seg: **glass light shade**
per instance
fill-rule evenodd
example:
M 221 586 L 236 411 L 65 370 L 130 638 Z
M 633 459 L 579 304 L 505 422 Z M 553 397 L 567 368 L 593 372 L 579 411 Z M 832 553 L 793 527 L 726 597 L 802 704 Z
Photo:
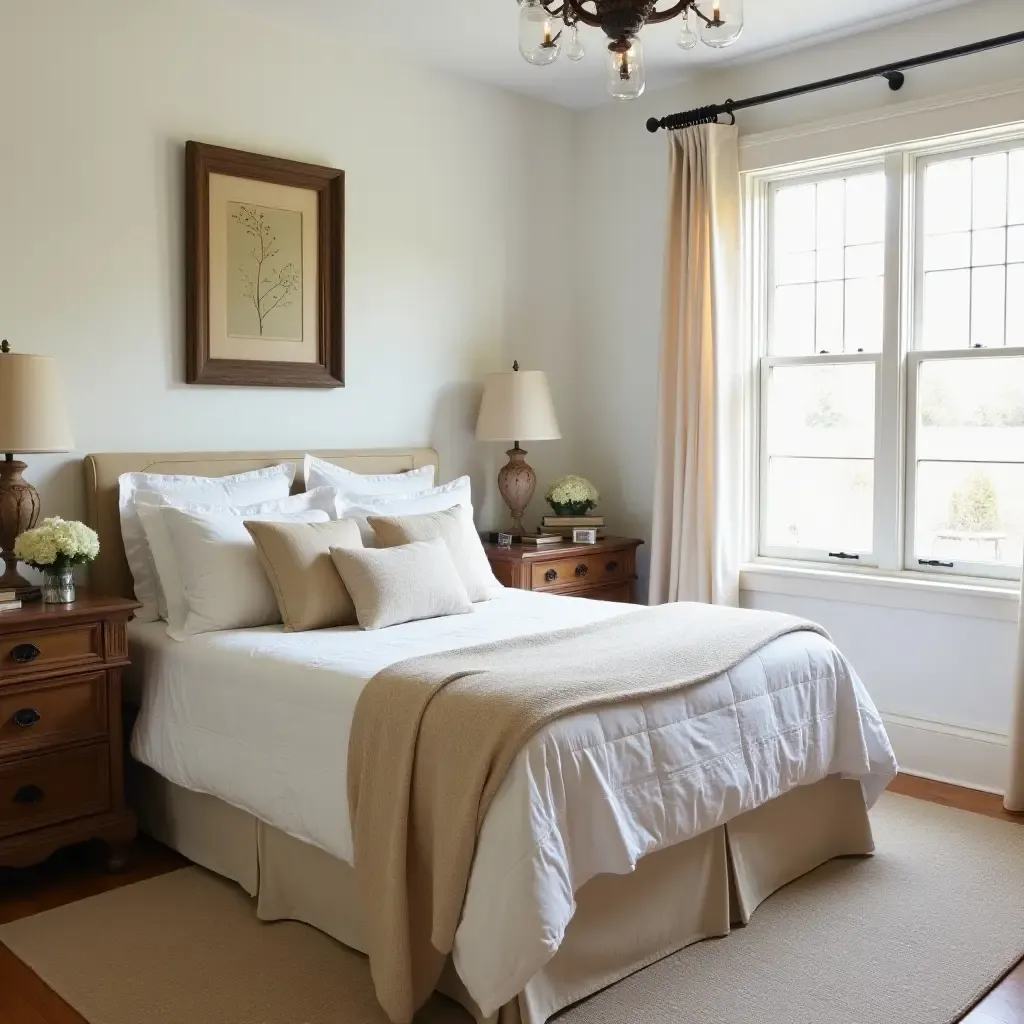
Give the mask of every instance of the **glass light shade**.
M 744 22 L 743 0 L 699 0 L 697 7 L 704 16 L 712 20 L 713 24 L 709 24 L 700 18 L 700 32 L 702 40 L 706 45 L 716 48 L 724 48 L 735 42 L 743 32 Z
M 683 21 L 682 26 L 678 40 L 678 46 L 682 49 L 687 51 L 693 49 L 697 44 L 698 38 L 691 25 L 691 9 L 687 8 L 683 14 Z
M 519 19 L 519 50 L 524 59 L 532 64 L 541 66 L 550 64 L 557 60 L 561 51 L 563 23 L 551 15 L 544 7 L 540 0 L 521 0 Z
M 575 62 L 584 59 L 586 52 L 579 30 L 578 24 L 573 24 L 569 31 L 569 41 L 566 49 L 566 53 L 570 60 Z
M 643 94 L 646 85 L 642 43 L 639 38 L 633 38 L 629 50 L 621 53 L 609 49 L 608 59 L 608 91 L 613 98 L 621 100 L 634 100 Z

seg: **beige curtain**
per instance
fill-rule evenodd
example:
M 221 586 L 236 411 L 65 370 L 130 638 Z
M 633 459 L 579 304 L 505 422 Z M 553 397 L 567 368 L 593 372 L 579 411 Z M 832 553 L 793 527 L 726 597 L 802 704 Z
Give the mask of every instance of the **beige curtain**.
M 742 494 L 742 402 L 739 312 L 741 301 L 740 247 L 741 215 L 737 129 L 731 126 L 703 125 L 670 134 L 670 176 L 663 333 L 660 366 L 659 418 L 651 565 L 650 602 L 697 601 L 724 604 L 738 604 L 738 573 Z
M 1017 665 L 1015 684 L 1015 697 L 1011 736 L 1011 755 L 1010 776 L 1005 798 L 1005 806 L 1007 810 L 1018 813 L 1024 813 L 1024 583 L 1022 583 L 1021 611 L 1020 616 Z

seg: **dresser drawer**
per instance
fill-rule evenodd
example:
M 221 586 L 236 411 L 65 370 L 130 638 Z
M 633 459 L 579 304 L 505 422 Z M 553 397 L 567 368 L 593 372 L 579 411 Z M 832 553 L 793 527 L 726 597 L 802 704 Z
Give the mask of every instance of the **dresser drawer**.
M 81 624 L 0 636 L 0 682 L 21 676 L 32 675 L 103 661 L 102 628 L 100 624 Z
M 590 587 L 603 585 L 629 579 L 631 575 L 630 562 L 625 553 L 614 552 L 590 554 L 537 563 L 532 566 L 532 590 L 564 589 L 569 586 L 584 584 Z
M 60 680 L 57 684 L 0 688 L 0 758 L 24 752 L 41 749 L 71 741 L 104 737 L 107 729 L 106 679 L 103 671 Z
M 0 837 L 105 811 L 110 806 L 109 753 L 106 743 L 27 758 L 0 767 Z

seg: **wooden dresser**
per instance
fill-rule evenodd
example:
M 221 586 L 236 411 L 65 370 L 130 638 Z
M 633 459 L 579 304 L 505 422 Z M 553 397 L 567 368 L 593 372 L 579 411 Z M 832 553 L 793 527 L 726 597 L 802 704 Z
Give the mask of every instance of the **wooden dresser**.
M 637 539 L 608 537 L 593 545 L 576 545 L 569 542 L 546 546 L 516 545 L 510 548 L 501 548 L 494 544 L 483 544 L 493 571 L 503 585 L 510 588 L 569 595 L 609 601 L 631 603 L 635 600 L 636 550 L 643 542 Z
M 127 624 L 137 603 L 119 598 L 99 598 L 80 591 L 76 603 L 65 607 L 34 602 L 17 611 L 0 613 L 0 866 L 25 866 L 43 860 L 60 847 L 92 838 L 108 842 L 108 865 L 113 871 L 124 865 L 127 845 L 136 834 L 135 818 L 124 802 L 121 694 L 121 674 L 128 661 Z

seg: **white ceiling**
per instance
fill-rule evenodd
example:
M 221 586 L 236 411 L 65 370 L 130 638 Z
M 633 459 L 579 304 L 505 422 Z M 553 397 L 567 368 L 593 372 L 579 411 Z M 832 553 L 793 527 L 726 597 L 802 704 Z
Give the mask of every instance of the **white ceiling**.
M 328 32 L 348 41 L 374 38 L 375 44 L 436 68 L 572 107 L 593 106 L 606 100 L 600 30 L 584 29 L 589 54 L 575 66 L 563 56 L 553 65 L 539 69 L 526 64 L 517 52 L 517 0 L 287 0 L 232 0 L 270 17 Z M 901 20 L 964 3 L 971 0 L 746 0 L 746 26 L 741 40 L 723 52 L 700 45 L 686 53 L 675 45 L 679 21 L 646 28 L 643 34 L 649 89 L 669 85 L 708 65 L 750 60 L 767 52 L 798 48 L 814 40 L 857 33 L 884 23 Z

